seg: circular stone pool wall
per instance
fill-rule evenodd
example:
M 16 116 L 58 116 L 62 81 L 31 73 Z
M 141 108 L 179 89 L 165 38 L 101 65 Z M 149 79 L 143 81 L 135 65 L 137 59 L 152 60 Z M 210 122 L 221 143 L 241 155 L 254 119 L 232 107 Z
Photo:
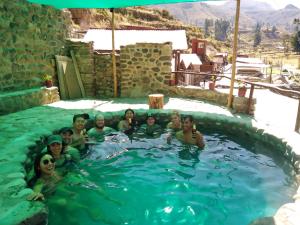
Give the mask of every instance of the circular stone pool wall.
M 6 134 L 0 140 L 3 146 L 2 153 L 0 157 L 1 168 L 0 177 L 1 199 L 2 205 L 0 217 L 1 224 L 5 225 L 24 224 L 39 224 L 47 218 L 47 210 L 45 206 L 42 202 L 30 202 L 26 200 L 27 195 L 32 192 L 27 186 L 25 181 L 26 173 L 24 168 L 32 163 L 32 151 L 39 149 L 36 142 L 40 136 L 49 135 L 51 131 L 56 130 L 64 126 L 70 126 L 74 114 L 84 112 L 81 110 L 66 110 L 47 107 L 38 107 L 14 114 L 7 115 L 0 118 L 4 122 L 0 125 L 0 129 Z M 296 173 L 299 173 L 300 169 L 299 159 L 300 159 L 298 139 L 299 141 L 299 135 L 293 132 L 287 133 L 263 125 L 246 116 L 234 115 L 224 115 L 196 112 L 181 112 L 182 115 L 193 115 L 197 122 L 199 128 L 204 127 L 219 130 L 225 130 L 229 133 L 238 133 L 240 137 L 262 141 L 282 155 L 294 166 Z M 299 193 L 296 197 L 296 202 L 283 206 L 275 216 L 276 221 L 282 221 L 286 219 L 286 215 L 291 215 L 294 209 L 294 214 L 300 213 L 296 210 L 299 201 Z M 107 125 L 116 124 L 123 115 L 125 110 L 115 112 L 104 112 L 107 121 Z M 157 117 L 160 123 L 165 123 L 169 120 L 169 116 L 172 110 L 151 110 Z M 135 110 L 139 120 L 144 120 L 149 110 Z M 98 112 L 85 110 L 83 111 L 90 114 L 95 114 Z M 43 115 L 47 115 L 47 120 Z

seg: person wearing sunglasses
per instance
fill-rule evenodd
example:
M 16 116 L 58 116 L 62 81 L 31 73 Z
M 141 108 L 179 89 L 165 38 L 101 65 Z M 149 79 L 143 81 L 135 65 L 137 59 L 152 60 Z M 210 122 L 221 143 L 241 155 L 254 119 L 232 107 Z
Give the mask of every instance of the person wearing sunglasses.
M 29 200 L 45 200 L 45 195 L 49 195 L 55 191 L 56 184 L 58 183 L 61 178 L 59 177 L 55 171 L 55 161 L 53 157 L 49 154 L 45 153 L 42 154 L 37 156 L 34 163 L 35 179 L 36 181 L 32 189 L 33 189 L 33 193 L 26 198 Z

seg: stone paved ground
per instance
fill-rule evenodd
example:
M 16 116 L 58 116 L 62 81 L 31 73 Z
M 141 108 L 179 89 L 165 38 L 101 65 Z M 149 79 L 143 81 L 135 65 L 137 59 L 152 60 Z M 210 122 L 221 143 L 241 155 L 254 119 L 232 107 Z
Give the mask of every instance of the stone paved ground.
M 1 225 L 11 225 L 18 224 L 28 216 L 38 215 L 35 218 L 36 222 L 39 218 L 45 218 L 46 214 L 44 206 L 39 203 L 28 202 L 25 197 L 32 191 L 26 187 L 24 165 L 29 146 L 34 146 L 38 137 L 49 134 L 55 129 L 71 125 L 72 117 L 75 113 L 79 113 L 86 112 L 91 113 L 93 109 L 109 112 L 110 111 L 120 111 L 128 108 L 141 109 L 145 112 L 148 106 L 146 97 L 140 99 L 116 99 L 98 100 L 60 101 L 47 106 L 37 107 L 3 116 L 0 116 L 0 128 L 1 132 L 0 139 L 1 148 L 0 161 L 0 222 Z M 217 126 L 225 122 L 232 126 L 237 126 L 238 130 L 254 127 L 255 135 L 268 141 L 273 136 L 278 136 L 296 152 L 296 156 L 300 156 L 299 139 L 300 135 L 293 132 L 295 113 L 294 109 L 297 108 L 297 101 L 287 99 L 278 95 L 272 95 L 270 99 L 268 91 L 255 91 L 255 95 L 259 97 L 257 108 L 257 112 L 254 119 L 243 115 L 232 114 L 226 107 L 222 107 L 206 103 L 196 100 L 177 98 L 165 98 L 165 109 L 178 109 L 186 111 L 196 112 L 200 119 L 214 120 Z M 264 130 L 273 125 L 280 129 L 271 129 L 271 133 Z M 293 157 L 290 151 L 286 151 L 287 157 Z M 31 220 L 25 224 L 33 224 Z M 273 105 L 273 99 L 277 103 Z M 266 122 L 271 125 L 265 126 Z
M 287 130 L 292 131 L 294 130 L 296 120 L 298 105 L 298 100 L 276 94 L 268 90 L 256 89 L 254 92 L 254 96 L 257 100 L 255 115 L 253 119 L 262 123 Z M 61 101 L 50 105 L 52 106 L 72 109 L 89 108 L 95 108 L 96 110 L 107 111 L 116 111 L 128 108 L 138 109 L 139 108 L 148 109 L 148 104 L 147 99 L 120 99 L 116 100 L 90 100 L 69 102 Z M 226 108 L 196 100 L 176 98 L 169 98 L 165 100 L 165 109 L 178 109 L 186 111 L 197 111 L 227 115 L 228 116 L 233 114 Z M 228 89 L 218 89 L 218 91 L 229 93 Z M 238 91 L 235 89 L 234 93 Z

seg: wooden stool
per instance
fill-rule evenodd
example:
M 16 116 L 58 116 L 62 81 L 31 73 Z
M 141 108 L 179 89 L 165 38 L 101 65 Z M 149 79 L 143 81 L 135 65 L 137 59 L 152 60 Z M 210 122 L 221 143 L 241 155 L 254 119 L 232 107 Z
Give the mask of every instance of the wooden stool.
M 163 109 L 164 101 L 164 95 L 162 94 L 152 94 L 148 95 L 149 99 L 149 109 Z

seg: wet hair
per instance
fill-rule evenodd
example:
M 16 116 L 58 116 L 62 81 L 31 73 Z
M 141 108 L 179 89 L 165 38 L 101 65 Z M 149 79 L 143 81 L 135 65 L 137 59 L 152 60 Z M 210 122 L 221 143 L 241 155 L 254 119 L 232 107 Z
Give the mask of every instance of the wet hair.
M 124 116 L 125 118 L 126 113 L 130 111 L 134 114 L 135 114 L 134 110 L 133 110 L 129 108 L 125 110 Z
M 89 114 L 88 113 L 85 113 L 81 114 L 82 116 L 85 120 L 89 120 L 90 118 Z
M 68 127 L 65 127 L 61 128 L 58 132 L 58 134 L 71 133 L 69 134 L 73 135 L 73 131 L 72 128 Z
M 176 116 L 180 118 L 178 119 L 181 119 L 181 115 L 180 115 L 179 111 L 175 110 L 173 111 L 172 112 L 171 116 L 175 115 Z
M 188 115 L 184 117 L 184 120 L 189 119 L 190 122 L 193 123 L 194 123 L 194 119 L 193 116 L 189 115 Z
M 83 114 L 77 114 L 73 116 L 73 123 L 75 123 L 75 121 L 79 118 L 87 119 L 85 118 L 87 117 Z M 87 115 L 88 115 L 88 114 L 87 113 Z

